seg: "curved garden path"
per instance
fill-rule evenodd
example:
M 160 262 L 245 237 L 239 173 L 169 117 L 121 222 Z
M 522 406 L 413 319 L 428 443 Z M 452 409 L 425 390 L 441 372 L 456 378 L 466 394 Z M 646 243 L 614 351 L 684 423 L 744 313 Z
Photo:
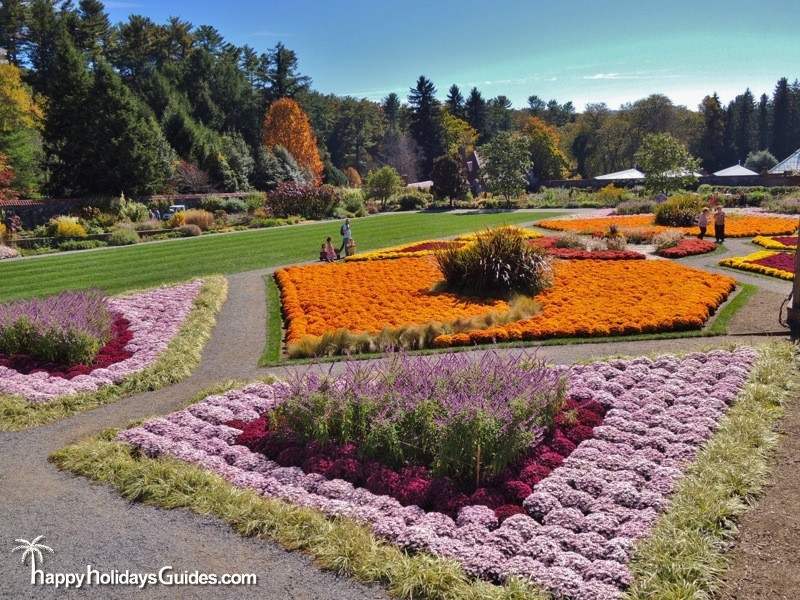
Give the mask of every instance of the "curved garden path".
M 14 538 L 46 535 L 46 543 L 55 548 L 55 555 L 46 557 L 48 571 L 82 571 L 88 563 L 102 570 L 154 571 L 164 565 L 173 565 L 177 571 L 253 572 L 259 575 L 259 586 L 218 592 L 202 588 L 181 588 L 180 598 L 207 598 L 228 597 L 270 599 L 386 598 L 383 588 L 363 585 L 317 569 L 303 554 L 286 552 L 270 542 L 240 537 L 218 520 L 181 510 L 168 511 L 124 501 L 111 489 L 59 471 L 46 460 L 50 452 L 109 427 L 122 427 L 134 420 L 175 410 L 200 391 L 227 379 L 250 379 L 285 370 L 255 367 L 264 345 L 266 312 L 263 278 L 271 269 L 229 275 L 229 298 L 220 313 L 212 336 L 193 375 L 179 384 L 153 392 L 145 393 L 32 430 L 0 435 L 0 539 L 9 551 Z M 567 363 L 610 355 L 687 351 L 731 342 L 756 343 L 769 339 L 761 334 L 737 337 L 709 337 L 540 347 L 538 355 L 554 362 Z M 29 586 L 29 568 L 8 557 L 0 562 L 0 598 L 49 598 L 60 594 L 51 589 Z M 75 597 L 120 598 L 175 598 L 176 592 L 162 586 L 142 592 L 136 589 L 95 587 L 76 593 Z M 768 280 L 744 275 L 739 278 L 756 284 L 774 295 L 784 294 L 784 288 Z M 715 264 L 720 255 L 684 260 L 689 264 L 719 271 Z M 730 254 L 742 253 L 737 240 L 727 247 Z

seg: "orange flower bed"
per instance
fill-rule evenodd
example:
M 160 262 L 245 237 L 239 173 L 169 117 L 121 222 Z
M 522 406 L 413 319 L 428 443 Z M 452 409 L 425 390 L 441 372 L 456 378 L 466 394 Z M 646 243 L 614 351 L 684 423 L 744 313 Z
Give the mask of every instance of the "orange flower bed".
M 306 335 L 320 336 L 327 331 L 343 328 L 355 332 L 377 333 L 386 327 L 397 327 L 410 324 L 419 325 L 435 321 L 446 322 L 478 316 L 494 310 L 501 311 L 509 310 L 505 301 L 467 298 L 450 293 L 430 292 L 431 288 L 442 278 L 434 261 L 428 257 L 312 265 L 282 269 L 275 274 L 281 290 L 284 313 L 288 321 L 287 342 L 295 341 Z
M 555 261 L 555 285 L 535 298 L 542 310 L 530 318 L 484 329 L 436 337 L 435 344 L 440 347 L 543 338 L 624 335 L 700 328 L 735 287 L 734 279 L 666 261 L 604 261 L 600 260 L 566 261 Z M 377 333 L 384 328 L 477 316 L 492 310 L 508 310 L 506 302 L 463 298 L 451 293 L 433 293 L 429 291 L 440 279 L 440 273 L 431 258 L 404 258 L 390 261 L 371 261 L 295 267 L 278 271 L 277 276 L 288 324 L 287 341 L 295 341 L 305 335 L 319 336 L 326 332 L 341 328 L 356 332 Z
M 541 221 L 536 224 L 543 228 L 561 231 L 570 231 L 581 234 L 594 235 L 601 235 L 607 231 L 612 224 L 621 229 L 646 228 L 656 233 L 671 230 L 678 230 L 687 233 L 694 233 L 698 231 L 697 227 L 668 227 L 654 224 L 654 215 L 645 214 L 643 215 L 613 216 L 579 219 L 554 219 Z M 726 237 L 751 237 L 759 235 L 776 235 L 793 233 L 797 227 L 797 220 L 793 218 L 788 218 L 747 214 L 728 214 L 726 220 Z

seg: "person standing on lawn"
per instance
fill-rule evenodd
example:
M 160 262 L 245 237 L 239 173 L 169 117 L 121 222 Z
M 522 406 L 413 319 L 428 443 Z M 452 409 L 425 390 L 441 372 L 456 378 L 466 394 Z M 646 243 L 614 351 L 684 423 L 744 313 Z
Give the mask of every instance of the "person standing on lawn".
M 707 230 L 709 215 L 709 207 L 704 207 L 698 218 L 699 235 L 698 236 L 700 240 L 704 239 Z
M 350 223 L 350 219 L 346 218 L 340 229 L 340 233 L 342 237 L 342 243 L 340 248 L 337 255 L 341 256 L 343 252 L 345 252 L 348 244 L 352 238 L 352 233 Z
M 724 210 L 720 204 L 716 209 L 714 216 L 714 226 L 716 242 L 719 243 L 724 243 L 725 239 L 725 220 L 726 216 Z

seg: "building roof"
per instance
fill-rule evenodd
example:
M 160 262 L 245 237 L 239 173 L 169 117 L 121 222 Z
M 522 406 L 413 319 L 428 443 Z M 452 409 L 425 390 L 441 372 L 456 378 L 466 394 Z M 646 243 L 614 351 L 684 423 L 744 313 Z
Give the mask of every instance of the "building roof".
M 408 188 L 424 190 L 428 190 L 432 187 L 433 183 L 431 180 L 421 181 L 407 184 Z
M 739 176 L 757 176 L 757 173 L 739 164 L 737 164 L 713 173 L 714 176 L 724 177 Z
M 622 171 L 597 176 L 593 179 L 600 180 L 633 180 L 644 179 L 645 175 L 637 169 L 633 168 Z
M 768 171 L 771 174 L 781 174 L 792 171 L 796 171 L 800 172 L 800 149 L 798 149 L 788 157 L 779 163 L 774 167 Z
M 36 206 L 43 205 L 42 201 L 37 200 L 27 199 L 0 199 L 0 208 L 11 208 L 29 206 Z

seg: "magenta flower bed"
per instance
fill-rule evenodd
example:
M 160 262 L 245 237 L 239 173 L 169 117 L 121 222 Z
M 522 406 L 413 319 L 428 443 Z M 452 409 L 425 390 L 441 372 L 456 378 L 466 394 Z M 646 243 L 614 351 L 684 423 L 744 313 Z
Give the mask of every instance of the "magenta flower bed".
M 798 236 L 776 236 L 771 238 L 786 246 L 796 247 L 798 240 Z
M 208 398 L 188 408 L 120 433 L 118 438 L 133 445 L 149 456 L 170 456 L 211 470 L 235 485 L 296 505 L 318 509 L 327 515 L 352 518 L 368 525 L 375 534 L 410 551 L 423 551 L 458 561 L 470 575 L 497 582 L 513 575 L 524 577 L 561 596 L 583 600 L 619 598 L 631 580 L 627 565 L 635 542 L 647 535 L 686 468 L 704 442 L 710 438 L 727 409 L 746 382 L 757 352 L 747 347 L 730 352 L 720 350 L 674 358 L 619 360 L 575 367 L 568 372 L 571 399 L 578 403 L 597 403 L 606 410 L 604 420 L 559 463 L 532 485 L 532 491 L 522 502 L 524 511 L 501 519 L 485 502 L 463 505 L 454 518 L 442 512 L 404 504 L 390 495 L 374 492 L 339 478 L 280 464 L 238 443 L 246 427 L 278 404 L 285 395 L 286 383 L 257 384 Z
M 791 273 L 794 273 L 794 264 L 795 258 L 794 253 L 780 252 L 773 255 L 760 259 L 754 260 L 749 262 L 771 268 L 777 269 Z
M 0 393 L 20 396 L 33 403 L 47 402 L 63 396 L 95 391 L 104 386 L 120 382 L 126 377 L 152 365 L 177 333 L 192 308 L 204 282 L 197 280 L 188 283 L 151 290 L 127 296 L 107 299 L 110 311 L 126 320 L 129 338 L 123 348 L 115 348 L 114 359 L 120 359 L 115 362 L 107 360 L 91 365 L 81 374 L 35 369 L 28 373 L 26 369 L 18 370 L 0 361 Z

